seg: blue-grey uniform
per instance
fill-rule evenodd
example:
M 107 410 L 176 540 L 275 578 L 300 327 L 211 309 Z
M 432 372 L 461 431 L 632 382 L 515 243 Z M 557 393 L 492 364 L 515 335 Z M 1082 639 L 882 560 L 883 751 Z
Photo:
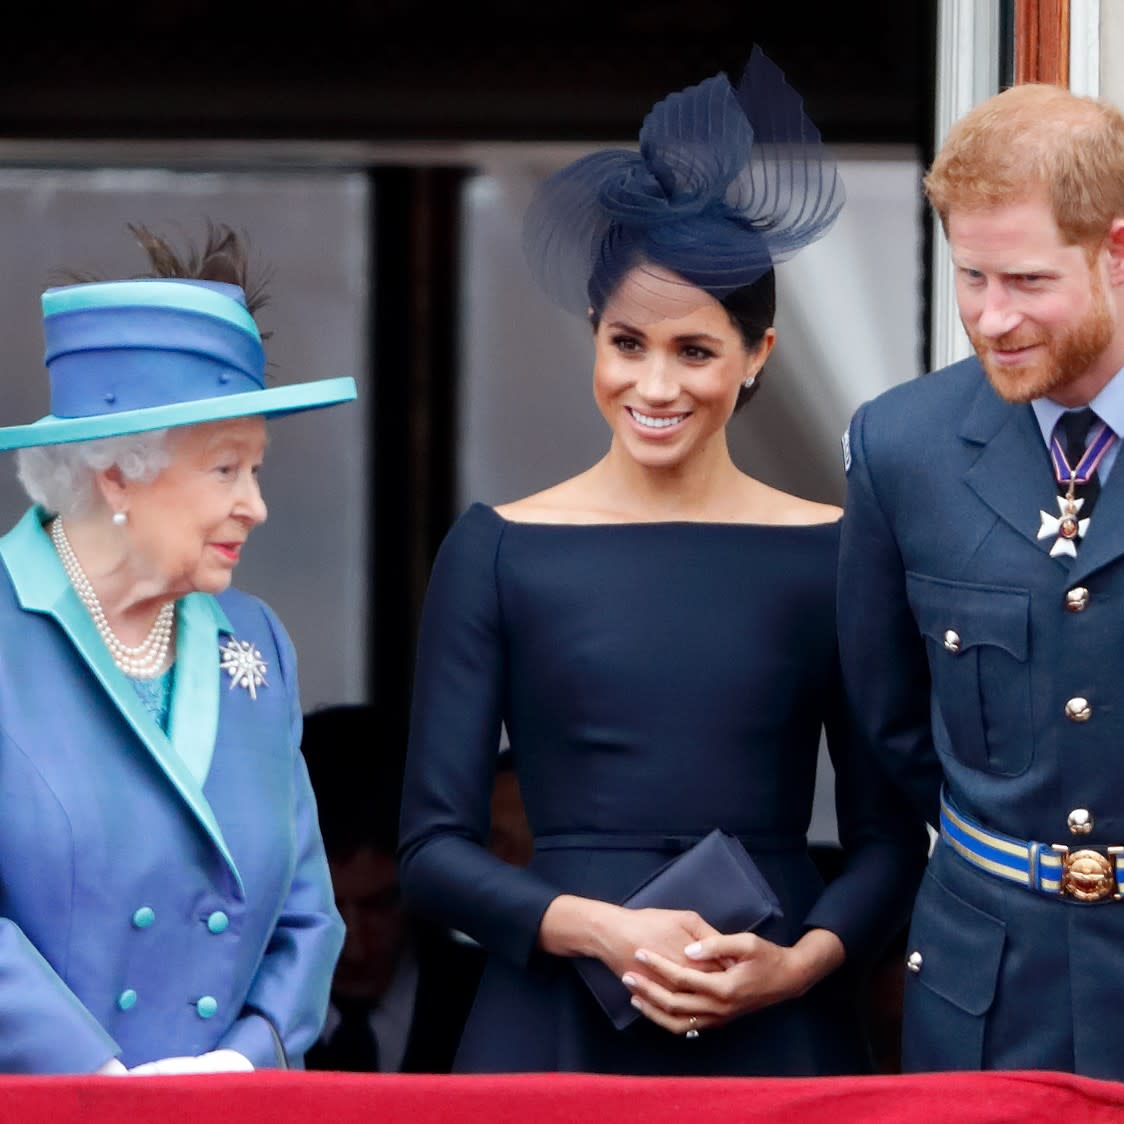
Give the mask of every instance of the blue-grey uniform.
M 1124 1080 L 1124 970 L 1124 903 L 1117 900 L 1124 877 L 1124 779 L 1124 472 L 1102 473 L 1103 491 L 1074 556 L 1057 550 L 1058 489 L 1044 436 L 1053 403 L 1009 404 L 997 396 L 974 357 L 886 392 L 857 410 L 843 444 L 849 491 L 843 525 L 838 609 L 843 664 L 857 711 L 886 764 L 939 832 L 914 911 L 907 955 L 903 1065 L 908 1069 L 1045 1068 Z M 1124 431 L 1124 380 L 1119 374 L 1091 403 L 1112 428 Z
M 0 1073 L 91 1072 L 115 1055 L 126 1065 L 230 1047 L 260 1067 L 298 1061 L 320 1031 L 342 935 L 299 743 L 301 729 L 294 654 L 281 624 L 262 602 L 238 592 L 187 595 L 178 605 L 175 686 L 166 735 L 108 654 L 40 524 L 42 512 L 33 508 L 0 545 Z M 221 671 L 223 648 L 234 675 Z

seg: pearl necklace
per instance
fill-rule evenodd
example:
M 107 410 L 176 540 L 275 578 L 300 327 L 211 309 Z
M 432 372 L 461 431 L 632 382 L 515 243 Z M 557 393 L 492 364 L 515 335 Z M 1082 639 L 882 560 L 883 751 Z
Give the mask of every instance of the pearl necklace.
M 174 623 L 175 601 L 166 602 L 159 611 L 151 630 L 141 645 L 134 647 L 127 646 L 118 639 L 109 624 L 97 595 L 76 556 L 65 533 L 61 516 L 55 516 L 49 533 L 69 580 L 78 596 L 90 614 L 96 628 L 118 668 L 128 676 L 138 679 L 153 679 L 160 675 L 167 659 Z

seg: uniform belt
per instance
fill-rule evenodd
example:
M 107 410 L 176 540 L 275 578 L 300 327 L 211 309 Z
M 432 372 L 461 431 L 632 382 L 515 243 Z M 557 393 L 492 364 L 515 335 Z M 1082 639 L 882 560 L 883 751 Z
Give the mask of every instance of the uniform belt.
M 941 837 L 964 860 L 990 874 L 1044 895 L 1082 902 L 1119 901 L 1124 894 L 1124 846 L 1090 845 L 1074 848 L 1063 845 L 1020 840 L 986 828 L 961 812 L 942 793 L 940 817 Z
M 534 843 L 536 850 L 578 849 L 591 850 L 638 850 L 666 852 L 672 854 L 684 852 L 701 840 L 708 833 L 703 831 L 696 833 L 619 833 L 615 832 L 543 833 L 536 835 Z M 747 850 L 757 852 L 803 850 L 807 847 L 806 835 L 790 833 L 765 833 L 743 834 L 730 833 L 735 835 Z

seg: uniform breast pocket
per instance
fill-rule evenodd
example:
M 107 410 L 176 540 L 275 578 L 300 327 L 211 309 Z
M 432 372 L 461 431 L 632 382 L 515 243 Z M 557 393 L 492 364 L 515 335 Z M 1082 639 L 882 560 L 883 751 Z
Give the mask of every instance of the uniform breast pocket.
M 974 769 L 1007 776 L 1021 774 L 1030 764 L 1032 753 L 1031 683 L 1028 659 L 1030 594 L 1028 590 L 960 583 L 909 572 L 906 591 L 919 628 L 926 639 L 934 692 L 934 736 L 941 749 L 940 724 L 947 733 L 947 749 L 962 763 Z

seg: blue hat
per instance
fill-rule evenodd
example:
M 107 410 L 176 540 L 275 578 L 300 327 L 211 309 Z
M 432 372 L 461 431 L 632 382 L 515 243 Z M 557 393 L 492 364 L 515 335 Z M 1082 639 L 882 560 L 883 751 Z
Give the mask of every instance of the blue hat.
M 0 428 L 0 450 L 95 439 L 252 415 L 281 415 L 338 404 L 356 398 L 355 379 L 345 377 L 265 388 L 265 355 L 257 325 L 247 309 L 243 289 L 233 284 L 179 279 L 142 279 L 78 284 L 46 290 L 42 295 L 46 364 L 50 378 L 51 413 L 31 424 Z

